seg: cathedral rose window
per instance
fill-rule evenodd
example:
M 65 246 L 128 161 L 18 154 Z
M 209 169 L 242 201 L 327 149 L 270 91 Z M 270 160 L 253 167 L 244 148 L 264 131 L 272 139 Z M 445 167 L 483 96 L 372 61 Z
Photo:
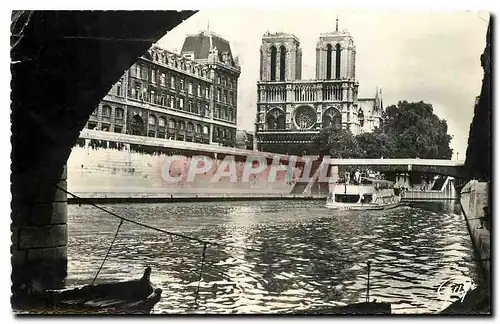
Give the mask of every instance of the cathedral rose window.
M 310 128 L 313 126 L 316 121 L 316 114 L 313 108 L 305 106 L 302 106 L 297 109 L 295 116 L 295 122 L 297 126 L 301 129 L 305 129 Z

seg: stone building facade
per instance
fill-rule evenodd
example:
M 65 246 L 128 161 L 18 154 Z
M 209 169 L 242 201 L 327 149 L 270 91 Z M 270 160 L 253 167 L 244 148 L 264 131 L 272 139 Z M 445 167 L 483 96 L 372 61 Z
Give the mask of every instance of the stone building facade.
M 356 67 L 356 48 L 352 36 L 345 30 L 339 31 L 337 26 L 336 31 L 321 34 L 316 45 L 316 76 L 314 80 L 302 80 L 302 51 L 298 37 L 287 33 L 267 33 L 263 35 L 260 51 L 260 79 L 257 84 L 257 96 L 256 136 L 257 150 L 294 154 L 302 154 L 310 149 L 313 138 L 322 128 L 333 127 L 342 127 L 350 129 L 353 134 L 372 131 L 380 125 L 383 107 L 381 90 L 377 89 L 373 98 L 358 98 L 358 82 L 355 77 Z
M 233 58 L 229 42 L 212 32 L 204 31 L 197 34 L 187 35 L 180 54 L 173 53 L 154 45 L 127 70 L 120 80 L 114 85 L 91 116 L 87 124 L 87 128 L 120 133 L 234 147 L 236 143 L 237 102 L 238 80 L 241 71 L 237 58 Z

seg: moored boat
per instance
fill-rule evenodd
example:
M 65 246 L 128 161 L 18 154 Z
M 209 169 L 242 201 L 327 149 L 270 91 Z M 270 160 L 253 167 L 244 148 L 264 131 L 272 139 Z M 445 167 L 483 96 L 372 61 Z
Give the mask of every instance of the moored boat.
M 399 188 L 395 188 L 394 183 L 386 180 L 369 178 L 361 178 L 352 184 L 347 181 L 335 183 L 330 189 L 326 204 L 326 208 L 341 210 L 383 210 L 397 207 L 400 203 L 401 199 Z
M 149 314 L 156 303 L 160 300 L 162 291 L 160 288 L 154 288 L 150 280 L 151 268 L 147 267 L 142 278 L 135 280 L 84 286 L 78 288 L 62 290 L 52 290 L 40 292 L 28 292 L 12 295 L 12 303 L 14 311 L 19 314 L 107 314 Z

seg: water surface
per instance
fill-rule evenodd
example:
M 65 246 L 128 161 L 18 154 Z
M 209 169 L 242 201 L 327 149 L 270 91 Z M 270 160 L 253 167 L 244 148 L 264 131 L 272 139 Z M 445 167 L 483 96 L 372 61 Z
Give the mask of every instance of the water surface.
M 431 313 L 440 310 L 443 305 L 436 292 L 439 285 L 448 278 L 468 277 L 479 283 L 479 269 L 474 262 L 472 246 L 463 217 L 454 203 L 423 204 L 423 208 L 401 207 L 387 211 L 368 211 L 338 212 L 326 209 L 323 201 L 276 201 L 218 202 L 157 204 L 122 204 L 102 205 L 107 209 L 121 215 L 159 228 L 216 242 L 223 246 L 208 245 L 196 304 L 195 297 L 200 271 L 203 245 L 125 222 L 122 226 L 108 258 L 97 281 L 122 280 L 140 277 L 146 266 L 152 266 L 152 281 L 163 290 L 162 298 L 154 309 L 154 313 L 271 313 L 313 309 L 348 303 L 365 301 L 367 284 L 367 261 L 371 261 L 370 274 L 370 300 L 391 302 L 393 313 Z M 90 206 L 69 205 L 68 285 L 88 284 L 92 281 L 108 249 L 120 221 Z M 259 250 L 249 252 L 246 248 Z

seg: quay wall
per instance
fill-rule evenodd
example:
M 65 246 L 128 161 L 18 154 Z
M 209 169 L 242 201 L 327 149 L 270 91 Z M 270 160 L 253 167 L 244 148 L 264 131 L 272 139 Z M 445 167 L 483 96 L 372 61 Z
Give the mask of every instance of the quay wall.
M 250 175 L 249 181 L 241 181 L 244 169 L 249 167 L 246 162 L 236 161 L 236 182 L 227 176 L 212 181 L 222 161 L 221 158 L 213 160 L 213 165 L 208 171 L 202 174 L 196 174 L 193 181 L 188 181 L 188 170 L 191 166 L 191 158 L 186 156 L 176 156 L 169 169 L 165 167 L 166 159 L 174 157 L 165 154 L 136 152 L 122 149 L 106 148 L 87 146 L 74 146 L 67 162 L 68 178 L 68 191 L 80 197 L 100 201 L 191 201 L 216 199 L 235 200 L 274 199 L 293 199 L 305 195 L 312 199 L 325 199 L 328 195 L 328 185 L 311 182 L 309 190 L 307 183 L 296 183 L 303 172 L 300 165 L 294 169 L 292 174 L 287 175 L 285 170 L 278 171 L 274 181 L 269 181 L 270 165 L 264 170 L 259 173 Z M 424 184 L 407 185 L 409 191 L 405 193 L 407 200 L 450 199 L 449 195 L 440 190 L 429 190 L 437 181 L 433 180 L 425 191 L 420 190 Z M 180 181 L 173 183 L 165 181 L 165 170 L 169 170 L 168 175 L 174 177 L 181 176 Z M 341 172 L 340 168 L 332 167 L 330 176 L 336 178 Z M 74 200 L 69 196 L 69 202 Z
M 294 196 L 291 192 L 302 171 L 301 167 L 294 168 L 293 174 L 286 175 L 286 171 L 278 171 L 274 181 L 269 181 L 270 165 L 264 170 L 256 174 L 251 174 L 248 181 L 241 181 L 244 169 L 247 165 L 243 162 L 236 162 L 236 181 L 232 181 L 228 176 L 219 178 L 217 182 L 212 181 L 222 161 L 218 159 L 214 160 L 212 167 L 205 173 L 195 175 L 193 181 L 188 181 L 188 170 L 191 164 L 191 157 L 176 156 L 170 167 L 165 167 L 165 160 L 172 157 L 164 154 L 153 154 L 106 148 L 79 147 L 75 146 L 67 162 L 68 178 L 68 191 L 84 198 L 132 199 L 149 198 L 158 199 L 176 197 L 180 199 L 193 198 L 204 196 L 209 197 L 268 197 L 272 198 L 284 195 Z M 163 172 L 167 172 L 170 177 L 181 177 L 179 182 L 169 184 Z
M 490 283 L 491 266 L 490 257 L 490 233 L 488 229 L 484 228 L 478 228 L 481 224 L 480 217 L 484 216 L 483 208 L 488 206 L 488 200 L 489 192 L 488 183 L 475 180 L 472 180 L 464 186 L 461 191 L 460 202 L 465 218 L 477 257 L 481 260 L 481 266 L 485 276 L 486 282 Z M 488 208 L 490 213 L 492 208 Z

